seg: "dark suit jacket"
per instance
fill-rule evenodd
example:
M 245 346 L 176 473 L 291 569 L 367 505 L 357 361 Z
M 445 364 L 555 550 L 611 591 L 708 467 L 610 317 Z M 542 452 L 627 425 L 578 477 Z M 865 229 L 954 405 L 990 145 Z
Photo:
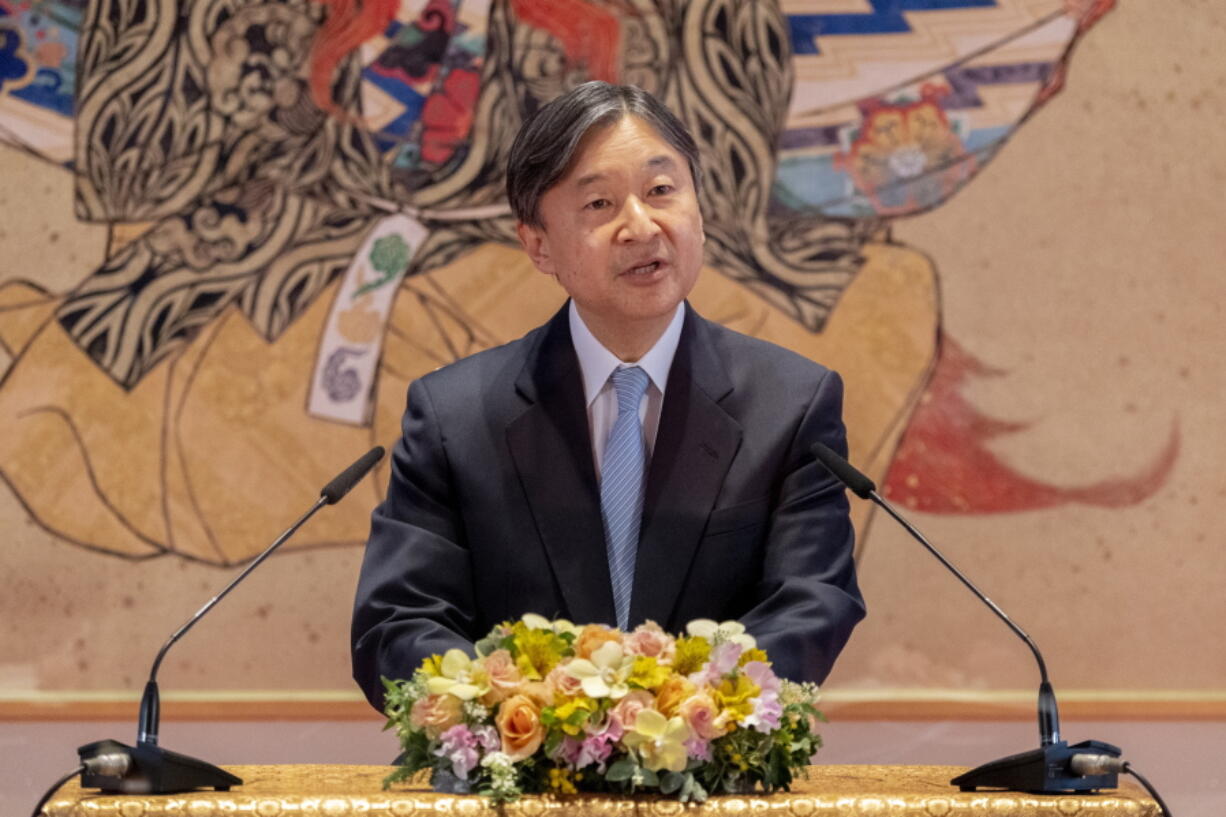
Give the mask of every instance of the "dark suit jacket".
M 454 647 L 468 649 L 494 625 L 529 612 L 585 623 L 616 623 L 580 370 L 565 309 L 521 340 L 483 352 L 432 373 L 411 384 L 401 439 L 394 448 L 387 499 L 375 510 L 356 597 L 352 634 L 354 676 L 373 705 L 382 708 L 381 676 L 408 679 L 424 657 Z M 846 455 L 839 375 L 797 354 L 705 321 L 687 305 L 684 326 L 669 377 L 648 474 L 630 617 L 633 625 L 649 619 L 676 633 L 692 618 L 739 619 L 769 654 L 779 675 L 799 680 L 823 680 L 864 611 L 852 562 L 853 536 L 844 489 L 808 453 L 817 440 Z

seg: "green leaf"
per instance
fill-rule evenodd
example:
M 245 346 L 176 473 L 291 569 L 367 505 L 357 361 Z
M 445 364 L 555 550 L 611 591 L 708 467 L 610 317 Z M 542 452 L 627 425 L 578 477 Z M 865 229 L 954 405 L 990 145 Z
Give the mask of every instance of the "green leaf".
M 638 768 L 637 764 L 632 758 L 624 757 L 611 765 L 605 775 L 605 779 L 611 782 L 622 782 L 630 779 Z
M 709 795 L 707 791 L 698 780 L 691 775 L 687 775 L 688 779 L 686 784 L 683 788 L 680 799 L 684 802 L 689 802 L 702 803 L 706 801 Z
M 676 772 L 666 770 L 660 778 L 659 787 L 661 793 L 666 794 L 672 794 L 680 790 L 688 778 L 692 780 L 691 776 Z
M 565 737 L 564 733 L 557 731 L 550 731 L 547 735 L 543 748 L 546 756 L 552 756 Z

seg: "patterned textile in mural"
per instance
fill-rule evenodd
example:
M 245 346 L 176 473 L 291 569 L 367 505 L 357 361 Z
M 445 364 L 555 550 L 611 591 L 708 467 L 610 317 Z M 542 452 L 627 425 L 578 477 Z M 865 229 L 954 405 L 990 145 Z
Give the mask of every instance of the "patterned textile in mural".
M 394 440 L 408 380 L 450 360 L 517 336 L 545 318 L 562 300 L 516 251 L 513 226 L 503 195 L 503 168 L 510 138 L 531 110 L 590 77 L 635 83 L 662 97 L 688 123 L 702 149 L 708 267 L 693 300 L 707 314 L 735 328 L 782 343 L 845 372 L 853 454 L 881 479 L 937 360 L 939 319 L 934 268 L 921 254 L 889 242 L 888 221 L 937 207 L 975 177 L 1025 119 L 1060 89 L 1073 44 L 1113 4 L 1108 0 L 864 0 L 856 3 L 639 0 L 425 0 L 355 4 L 333 0 L 94 0 L 76 3 L 0 1 L 0 139 L 74 178 L 77 218 L 111 226 L 107 256 L 68 292 L 49 292 L 30 279 L 0 282 L 0 337 L 13 360 L 0 381 L 0 420 L 16 431 L 0 442 L 0 472 L 39 524 L 83 546 L 138 559 L 168 553 L 224 565 L 251 558 L 280 527 L 282 509 L 307 502 L 323 481 L 367 445 Z M 384 476 L 374 477 L 366 494 L 298 540 L 300 547 L 360 542 Z M 1166 465 L 1137 479 L 1134 496 L 1160 484 Z M 955 453 L 975 439 L 946 440 Z

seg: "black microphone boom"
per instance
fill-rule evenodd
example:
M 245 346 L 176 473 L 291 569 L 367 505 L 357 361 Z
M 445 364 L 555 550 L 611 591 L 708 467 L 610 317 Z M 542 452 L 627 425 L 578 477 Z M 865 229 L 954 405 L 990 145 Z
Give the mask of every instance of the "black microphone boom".
M 148 793 L 170 793 L 202 788 L 225 790 L 242 783 L 241 779 L 209 763 L 162 749 L 158 745 L 160 699 L 156 676 L 166 652 L 211 609 L 287 540 L 321 508 L 340 501 L 384 456 L 384 447 L 376 446 L 327 484 L 315 504 L 173 634 L 157 653 L 140 703 L 137 743 L 133 748 L 112 740 L 103 740 L 80 747 L 78 753 L 87 770 L 81 773 L 82 788 L 98 788 L 105 792 Z M 108 758 L 127 757 L 127 764 L 92 764 L 87 762 L 104 756 Z
M 327 484 L 321 491 L 321 496 L 327 504 L 337 504 L 384 456 L 384 447 L 376 446 L 369 451 Z
M 965 791 L 986 788 L 1042 793 L 1096 790 L 1118 786 L 1118 773 L 1104 770 L 1101 774 L 1086 774 L 1077 770 L 1086 766 L 1071 762 L 1081 755 L 1120 757 L 1121 751 L 1117 747 L 1098 741 L 1085 741 L 1071 746 L 1061 739 L 1056 697 L 1049 681 L 1045 662 L 1037 646 L 1027 633 L 926 539 L 923 534 L 878 493 L 872 480 L 823 443 L 817 442 L 811 448 L 812 453 L 835 477 L 860 498 L 868 499 L 880 506 L 1002 620 L 1032 651 L 1039 668 L 1038 719 L 1041 748 L 992 761 L 955 778 L 950 782 Z

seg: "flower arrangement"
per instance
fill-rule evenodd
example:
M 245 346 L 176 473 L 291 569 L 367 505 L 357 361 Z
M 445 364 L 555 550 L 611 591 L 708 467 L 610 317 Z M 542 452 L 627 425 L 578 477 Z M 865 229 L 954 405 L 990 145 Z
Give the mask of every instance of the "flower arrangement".
M 683 636 L 672 636 L 650 621 L 627 633 L 602 625 L 581 626 L 528 613 L 519 621 L 500 624 L 476 645 L 476 659 L 456 649 L 426 659 L 410 680 L 385 680 L 387 729 L 395 729 L 404 751 L 401 765 L 385 781 L 385 787 L 428 769 L 435 790 L 486 795 L 496 803 L 511 801 L 526 793 L 649 792 L 675 796 L 682 801 L 704 801 L 710 794 L 787 789 L 795 773 L 811 763 L 820 743 L 817 685 L 796 683 L 776 677 L 766 655 L 738 622 L 692 621 Z

